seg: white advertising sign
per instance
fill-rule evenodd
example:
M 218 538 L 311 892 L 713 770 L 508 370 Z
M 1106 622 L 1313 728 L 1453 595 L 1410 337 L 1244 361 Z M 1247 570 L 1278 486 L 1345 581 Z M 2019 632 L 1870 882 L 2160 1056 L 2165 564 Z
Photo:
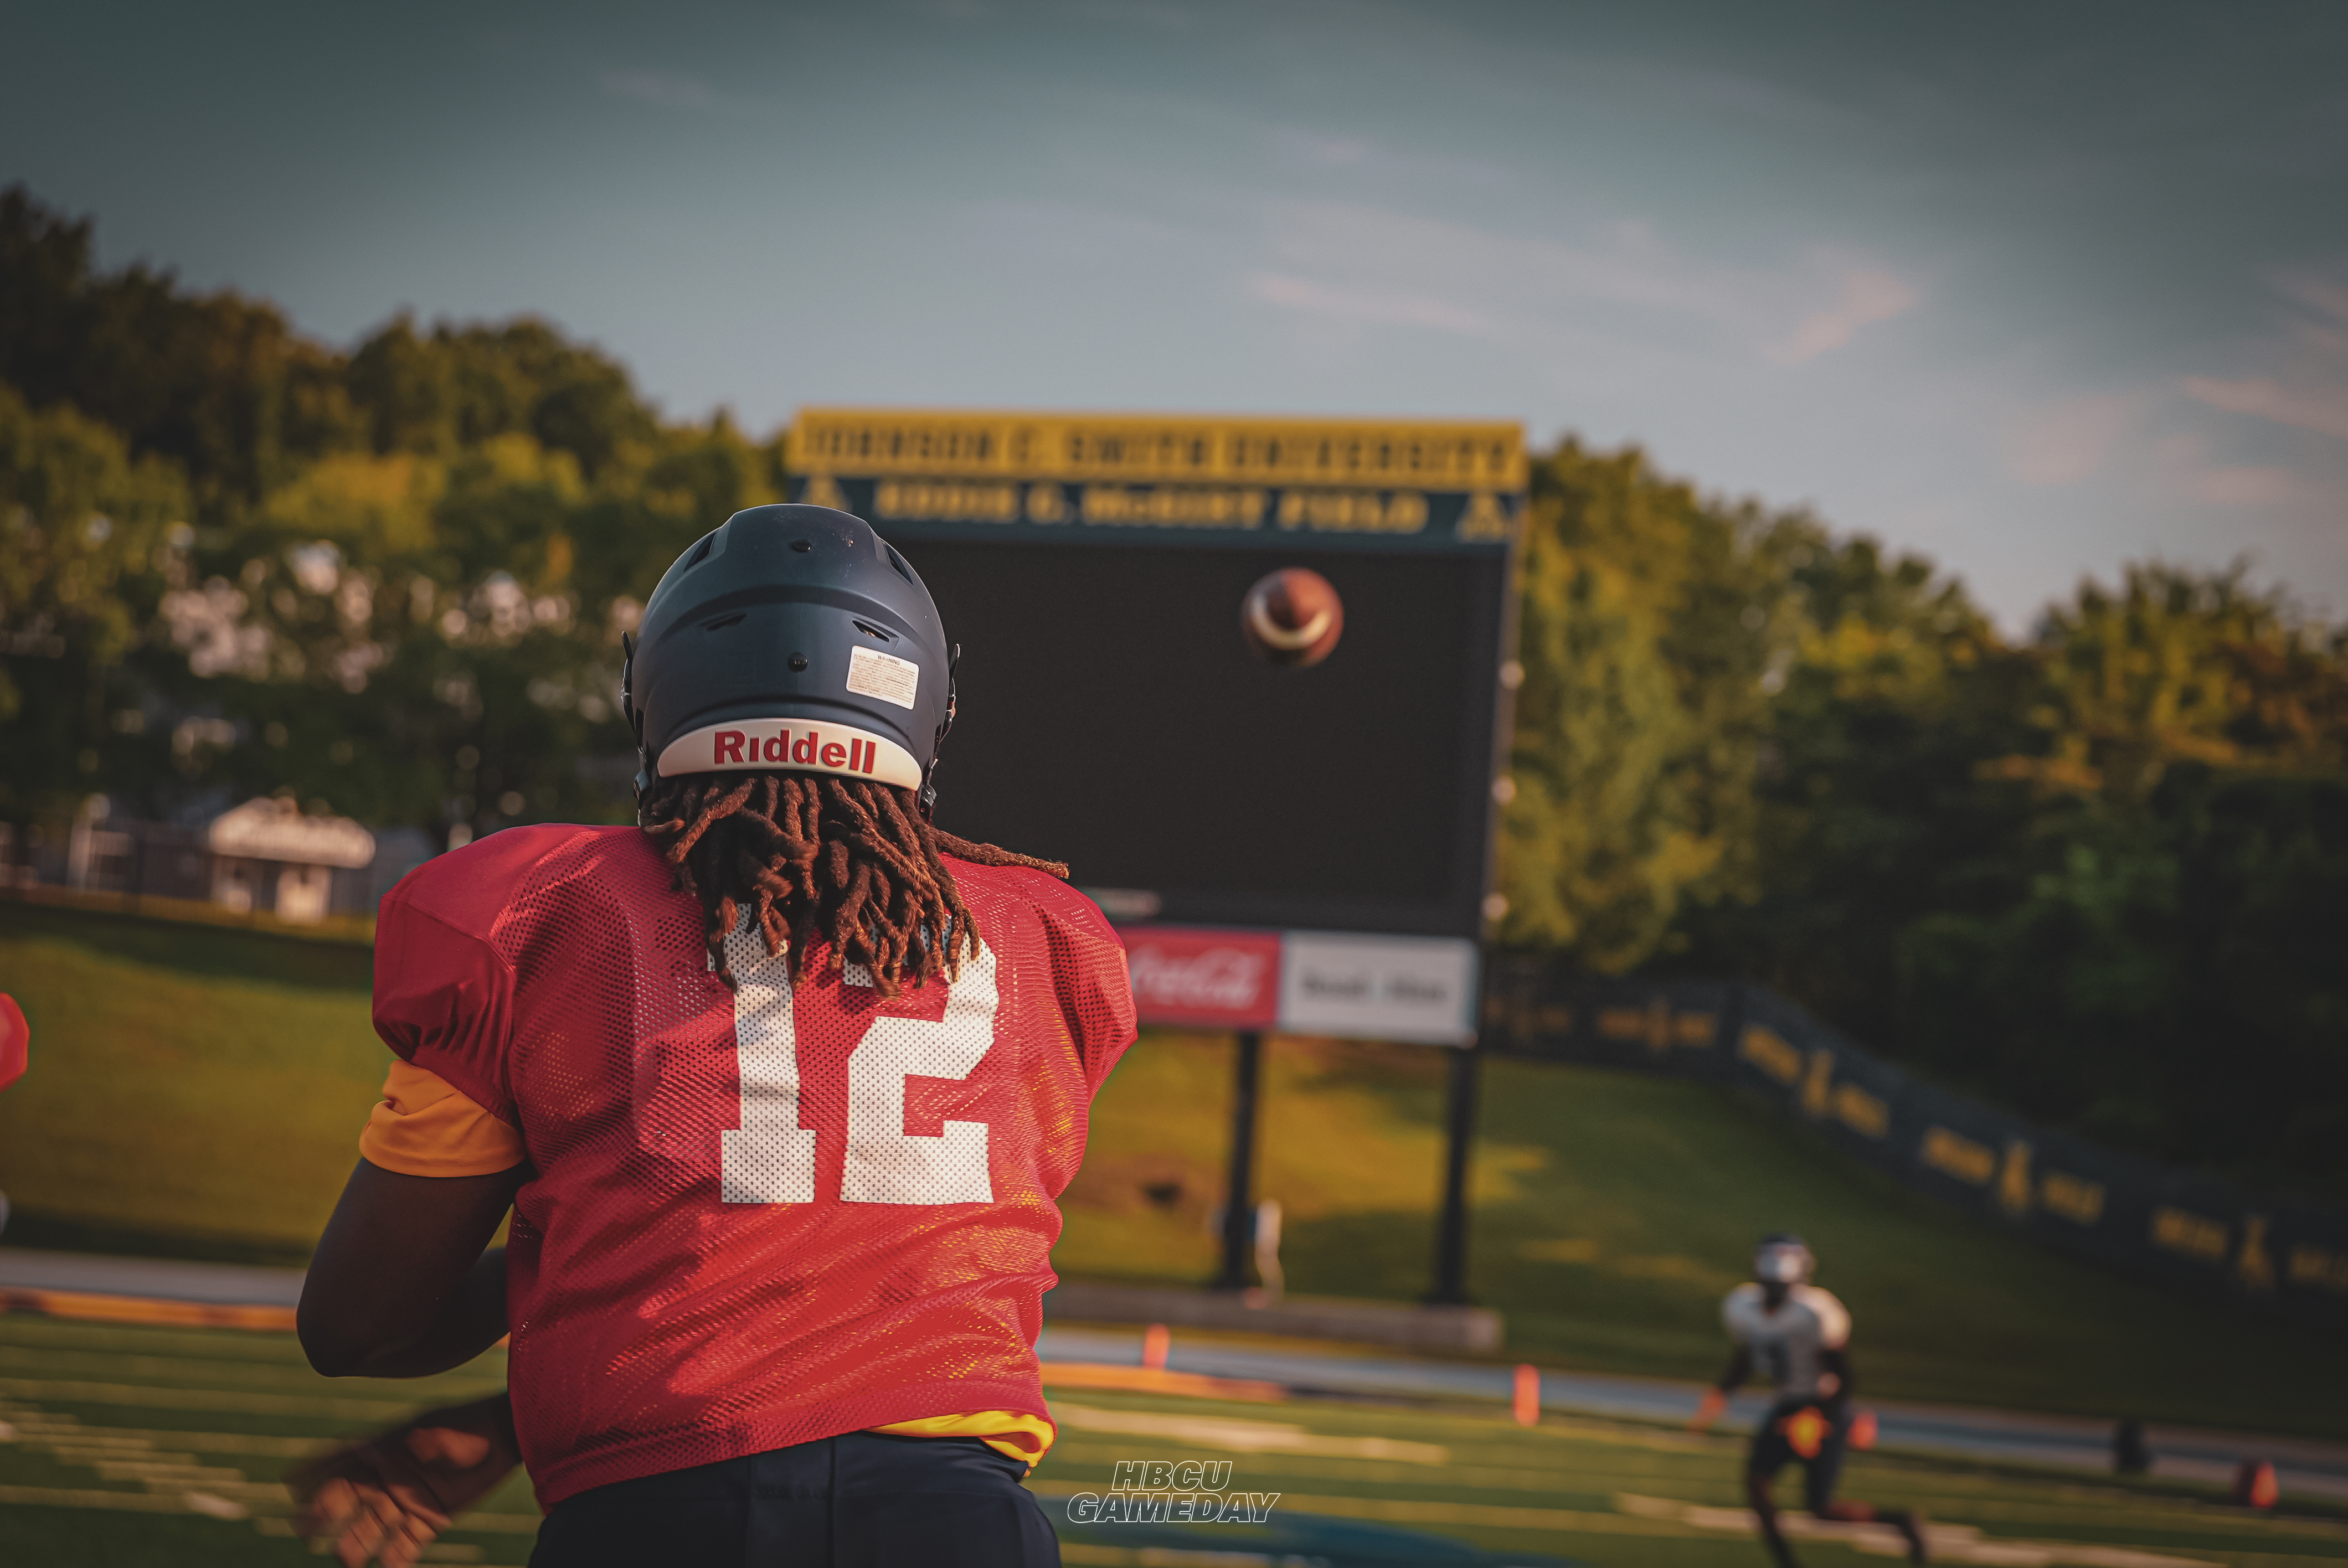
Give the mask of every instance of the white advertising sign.
M 1285 1032 L 1452 1046 L 1468 1046 L 1475 1037 L 1478 956 L 1476 945 L 1465 939 L 1288 932 L 1282 937 L 1281 994 L 1278 1028 Z

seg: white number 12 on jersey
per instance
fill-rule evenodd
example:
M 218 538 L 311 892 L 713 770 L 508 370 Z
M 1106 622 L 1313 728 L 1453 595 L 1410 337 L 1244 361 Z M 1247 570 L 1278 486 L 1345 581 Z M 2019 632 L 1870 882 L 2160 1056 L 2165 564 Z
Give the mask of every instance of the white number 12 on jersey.
M 999 999 L 994 952 L 983 946 L 951 985 L 943 1018 L 939 1021 L 884 1016 L 874 1020 L 850 1056 L 847 1145 L 840 1195 L 844 1202 L 912 1204 L 993 1202 L 986 1122 L 946 1120 L 938 1137 L 905 1132 L 906 1079 L 912 1076 L 963 1080 L 991 1050 Z M 769 957 L 757 931 L 738 930 L 727 938 L 727 957 L 738 983 L 735 997 L 741 1127 L 721 1132 L 722 1197 L 729 1204 L 813 1202 L 818 1132 L 799 1126 L 800 1090 L 794 1006 L 785 957 Z

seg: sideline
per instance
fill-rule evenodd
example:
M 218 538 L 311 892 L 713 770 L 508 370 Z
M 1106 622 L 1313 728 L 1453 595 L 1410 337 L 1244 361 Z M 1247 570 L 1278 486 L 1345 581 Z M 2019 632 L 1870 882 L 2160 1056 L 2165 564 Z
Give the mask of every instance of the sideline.
M 1166 1373 L 1143 1368 L 1139 1330 L 1047 1323 L 1037 1344 L 1050 1385 L 1071 1388 L 1116 1388 L 1274 1403 L 1290 1393 L 1509 1402 L 1513 1372 L 1506 1366 L 1218 1339 L 1189 1332 L 1176 1336 Z M 304 1276 L 292 1269 L 62 1253 L 0 1245 L 0 1308 L 121 1322 L 289 1330 Z M 1861 1400 L 1878 1413 L 1882 1450 L 2110 1473 L 2109 1424 L 2075 1417 L 1893 1400 Z M 2348 1501 L 2348 1443 L 2156 1424 L 2146 1430 L 2156 1478 L 2223 1486 L 2245 1460 L 2271 1460 L 2285 1494 Z M 1543 1368 L 1540 1380 L 1543 1409 L 1676 1425 L 1694 1413 L 1704 1386 L 1696 1382 Z M 1731 1419 L 1749 1425 L 1766 1406 L 1766 1397 L 1746 1393 L 1731 1405 Z
M 1217 1339 L 1193 1334 L 1175 1336 L 1169 1367 L 1218 1377 L 1258 1379 L 1284 1385 L 1294 1393 L 1509 1402 L 1512 1392 L 1512 1368 L 1502 1366 Z M 1881 1450 L 1967 1460 L 2037 1465 L 2109 1475 L 2112 1425 L 2084 1418 L 1861 1398 L 1879 1418 Z M 2348 1501 L 2348 1444 L 2266 1434 L 2153 1424 L 2146 1430 L 2156 1478 L 2224 1486 L 2246 1459 L 2271 1460 L 2285 1494 Z M 1690 1381 L 1541 1368 L 1543 1409 L 1679 1426 L 1694 1414 L 1706 1385 Z M 1045 1358 L 1133 1366 L 1140 1360 L 1141 1335 L 1124 1328 L 1047 1325 L 1037 1347 Z M 1767 1407 L 1767 1395 L 1746 1391 L 1732 1401 L 1730 1421 L 1749 1428 Z

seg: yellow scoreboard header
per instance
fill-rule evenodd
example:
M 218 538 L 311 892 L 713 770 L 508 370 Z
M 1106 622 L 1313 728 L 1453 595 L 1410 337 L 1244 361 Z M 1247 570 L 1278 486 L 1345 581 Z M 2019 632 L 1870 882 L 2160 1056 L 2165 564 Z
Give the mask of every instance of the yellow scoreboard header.
M 1521 427 L 1508 423 L 1117 415 L 811 408 L 802 410 L 789 435 L 788 461 L 793 474 L 839 477 L 908 476 L 978 478 L 1326 485 L 1442 491 L 1522 492 L 1528 481 Z
M 1046 414 L 812 408 L 800 411 L 787 445 L 791 499 L 843 507 L 894 531 L 956 536 L 975 530 L 1241 544 L 1271 535 L 1334 548 L 1489 550 L 1513 539 L 1528 476 L 1520 427 L 1498 423 Z

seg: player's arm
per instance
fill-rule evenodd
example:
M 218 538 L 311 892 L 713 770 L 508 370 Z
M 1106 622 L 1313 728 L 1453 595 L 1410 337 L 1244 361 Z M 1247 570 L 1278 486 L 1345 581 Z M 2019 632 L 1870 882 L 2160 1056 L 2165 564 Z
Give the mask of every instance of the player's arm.
M 296 1329 L 313 1366 L 328 1376 L 416 1377 L 447 1370 L 471 1359 L 507 1333 L 502 1255 L 484 1252 L 530 1169 L 504 1072 L 512 1029 L 512 970 L 481 934 L 492 923 L 498 878 L 433 876 L 443 859 L 413 874 L 382 901 L 377 922 L 373 1010 L 376 1029 L 396 1058 L 360 1142 L 361 1155 L 314 1255 L 299 1307 Z
M 322 1542 L 346 1568 L 360 1568 L 371 1560 L 386 1568 L 410 1568 L 456 1514 L 486 1498 L 520 1465 L 520 1453 L 509 1396 L 503 1393 L 470 1404 L 431 1410 L 364 1440 L 337 1449 L 290 1469 L 284 1481 L 299 1505 L 296 1526 L 303 1536 Z
M 362 1159 L 352 1174 L 311 1263 L 297 1313 L 297 1333 L 313 1367 L 326 1376 L 422 1377 L 451 1369 L 481 1354 L 507 1333 L 503 1251 L 485 1251 L 530 1167 L 526 1164 L 489 1175 L 414 1176 L 386 1170 Z
M 1690 1423 L 1690 1430 L 1699 1431 L 1706 1430 L 1726 1410 L 1728 1395 L 1748 1379 L 1752 1371 L 1752 1359 L 1749 1348 L 1739 1345 L 1715 1386 L 1706 1389 L 1696 1413 Z
M 1853 1379 L 1847 1346 L 1824 1348 L 1820 1353 L 1820 1363 L 1824 1376 L 1822 1379 L 1822 1393 L 1828 1403 L 1841 1402 L 1849 1399 L 1853 1389 Z

